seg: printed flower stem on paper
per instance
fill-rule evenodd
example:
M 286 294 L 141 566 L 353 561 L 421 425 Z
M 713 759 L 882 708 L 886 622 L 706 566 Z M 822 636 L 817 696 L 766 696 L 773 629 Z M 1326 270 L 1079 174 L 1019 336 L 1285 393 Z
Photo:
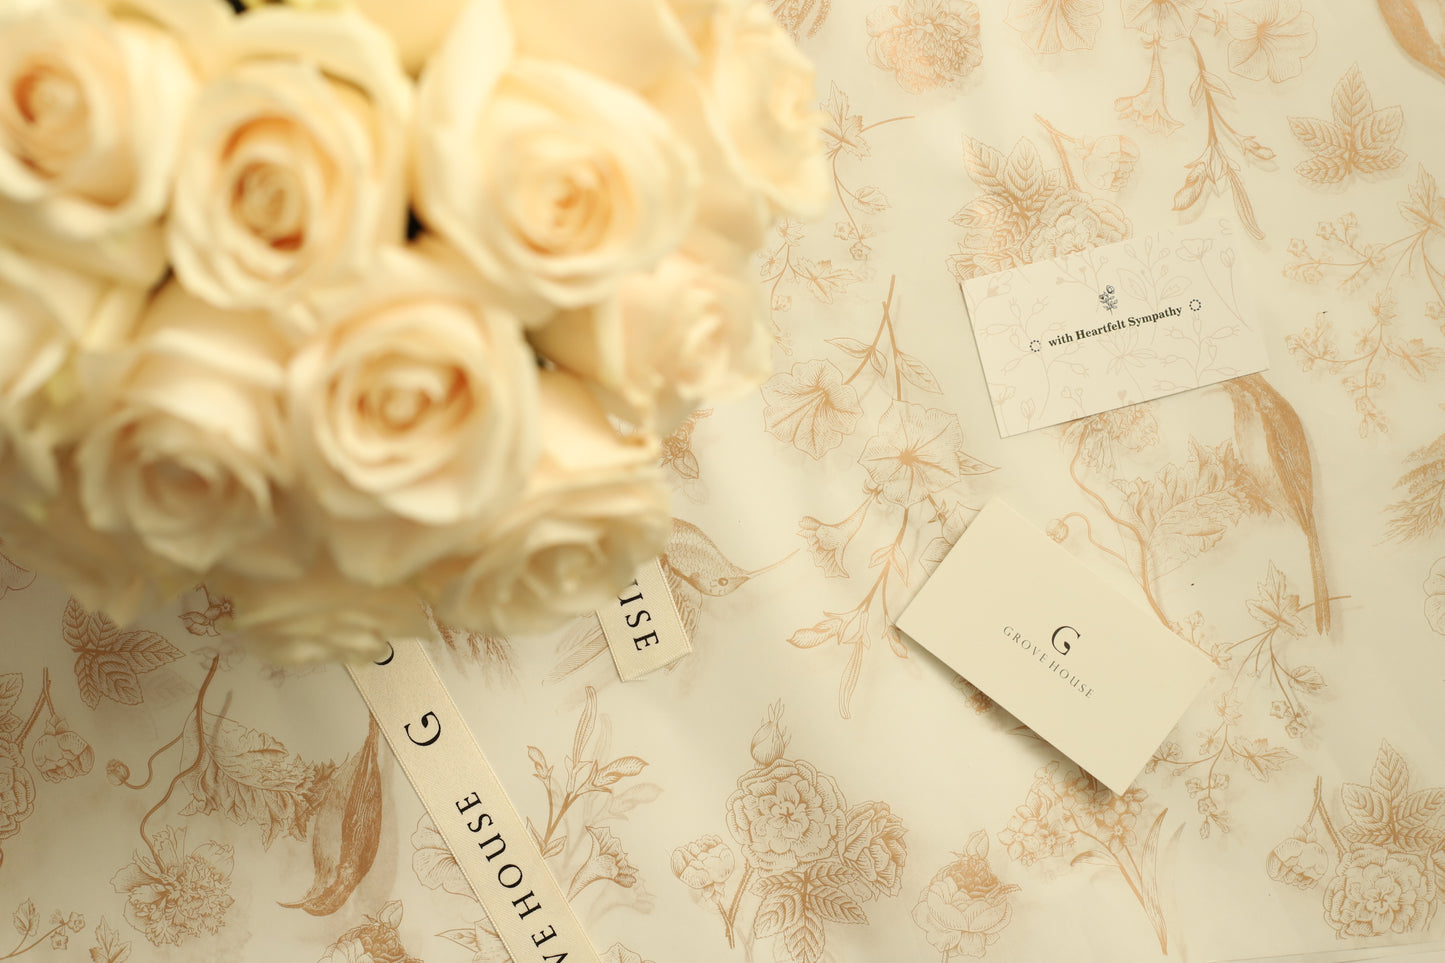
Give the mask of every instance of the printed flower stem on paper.
M 578 898 L 590 893 L 593 919 L 621 905 L 645 912 L 651 910 L 651 897 L 622 843 L 609 824 L 625 819 L 634 808 L 655 800 L 662 790 L 653 783 L 636 780 L 649 762 L 635 755 L 610 756 L 608 717 L 600 715 L 597 690 L 587 685 L 570 752 L 564 754 L 559 767 L 537 746 L 526 747 L 534 775 L 545 791 L 548 812 L 540 824 L 527 817 L 527 829 L 556 879 L 565 887 L 568 901 L 581 913 Z M 460 867 L 429 815 L 423 815 L 412 837 L 412 868 L 419 882 L 428 889 L 439 889 L 476 900 Z M 498 958 L 506 952 L 494 927 L 484 916 L 469 927 L 450 930 L 438 935 L 477 954 L 477 958 Z
M 817 460 L 855 434 L 865 413 L 859 399 L 868 387 L 881 387 L 889 400 L 872 437 L 862 447 L 856 462 L 866 473 L 861 504 L 840 522 L 828 523 L 810 514 L 800 520 L 798 532 L 825 577 L 849 577 L 846 556 L 875 504 L 880 513 L 898 512 L 895 533 L 868 554 L 868 567 L 878 569 L 857 605 L 845 611 L 825 611 L 821 621 L 792 633 L 788 643 L 798 648 L 814 648 L 830 642 L 850 648 L 839 682 L 838 706 L 841 717 L 850 718 L 852 697 L 860 680 L 866 651 L 885 639 L 896 657 L 908 658 L 908 650 L 894 624 L 899 592 L 911 585 L 914 564 L 933 565 L 942 559 L 976 509 L 963 504 L 958 487 L 968 477 L 996 470 L 965 452 L 963 431 L 956 414 L 907 400 L 911 392 L 942 393 L 935 375 L 920 359 L 902 350 L 892 307 L 896 291 L 896 276 L 892 277 L 878 324 L 869 342 L 849 337 L 830 338 L 827 343 L 851 360 L 847 376 L 831 360 L 819 359 L 796 365 L 790 373 L 777 375 L 763 386 L 765 429 Z M 923 543 L 936 523 L 938 534 Z
M 94 751 L 87 741 L 69 726 L 56 710 L 52 695 L 52 682 L 49 669 L 44 667 L 41 674 L 40 690 L 24 719 L 15 710 L 19 708 L 24 690 L 23 673 L 0 673 L 0 841 L 16 836 L 24 822 L 36 811 L 39 788 L 31 772 L 31 766 L 44 783 L 59 783 L 89 774 L 93 765 Z M 0 867 L 5 855 L 0 849 Z
M 1265 859 L 1265 870 L 1273 880 L 1307 891 L 1328 879 L 1322 895 L 1323 917 L 1338 940 L 1383 939 L 1428 932 L 1445 897 L 1445 786 L 1411 790 L 1411 770 L 1405 759 L 1388 741 L 1382 741 L 1367 783 L 1342 783 L 1338 794 L 1343 818 L 1333 819 L 1323 790 L 1323 778 L 1316 779 L 1310 811 L 1296 833 L 1277 844 Z
M 1401 319 L 1403 300 L 1407 319 L 1418 310 L 1445 335 L 1445 263 L 1439 260 L 1439 245 L 1445 238 L 1445 200 L 1434 177 L 1422 165 L 1398 211 L 1408 228 L 1407 233 L 1385 243 L 1370 243 L 1362 236 L 1357 215 L 1350 213 L 1318 225 L 1318 247 L 1298 237 L 1290 242 L 1289 253 L 1295 260 L 1283 269 L 1286 276 L 1313 286 L 1334 275 L 1338 289 L 1350 294 L 1378 281 L 1369 302 L 1370 319 L 1344 340 L 1336 334 L 1335 321 L 1322 311 L 1311 328 L 1286 338 L 1287 347 L 1304 371 L 1321 370 L 1338 377 L 1360 416 L 1360 437 L 1389 432 L 1390 419 L 1381 402 L 1390 374 L 1397 372 L 1420 382 L 1445 365 L 1445 349 L 1413 334 Z M 1403 278 L 1423 279 L 1407 286 Z
M 1161 829 L 1168 810 L 1148 804 L 1148 792 L 1135 786 L 1117 795 L 1077 768 L 1063 770 L 1057 760 L 1039 769 L 1022 805 L 1018 806 L 1006 827 L 996 837 L 1011 858 L 1026 867 L 1045 859 L 1070 856 L 1069 869 L 1085 863 L 1115 869 L 1138 901 L 1157 937 L 1162 954 L 1168 953 L 1168 931 L 1158 890 L 1158 861 Z M 1141 842 L 1138 832 L 1148 823 Z
M 65 913 L 57 910 L 52 913 L 47 923 L 42 923 L 40 914 L 33 899 L 26 899 L 18 905 L 11 917 L 19 938 L 10 951 L 0 956 L 0 961 L 17 959 L 46 944 L 53 950 L 66 950 L 71 934 L 80 932 L 85 926 L 84 915 L 75 912 Z
M 737 852 L 717 835 L 704 835 L 672 851 L 672 869 L 680 881 L 694 891 L 694 900 L 718 913 L 730 949 L 742 943 L 751 956 L 755 942 L 772 936 L 774 957 L 786 963 L 817 963 L 825 957 L 829 923 L 866 924 L 868 919 L 863 903 L 899 895 L 907 852 L 905 825 L 884 802 L 868 801 L 850 807 L 834 779 L 805 760 L 787 757 L 790 737 L 782 722 L 784 707 L 780 701 L 772 706 L 751 740 L 750 753 L 756 766 L 741 775 L 725 806 L 725 823 L 737 846 Z M 743 868 L 733 883 L 739 862 Z
M 908 114 L 866 124 L 862 116 L 852 112 L 848 96 L 835 84 L 831 85 L 829 98 L 822 106 L 829 120 L 822 130 L 835 194 L 843 217 L 835 226 L 834 238 L 846 244 L 849 258 L 864 266 L 871 256 L 874 229 L 863 217 L 881 215 L 891 208 L 886 194 L 874 185 L 849 186 L 839 168 L 845 154 L 860 162 L 871 155 L 871 146 L 864 134 L 884 126 L 913 118 Z M 799 286 L 820 304 L 832 304 L 866 276 L 861 270 L 834 263 L 837 257 L 811 258 L 801 253 L 805 238 L 804 225 L 788 218 L 778 225 L 779 244 L 760 254 L 762 282 L 768 290 L 770 319 L 778 345 L 786 355 L 792 353 L 790 337 L 777 320 L 777 314 L 791 309 L 791 296 L 785 293 L 784 285 Z
M 1164 744 L 1145 768 L 1188 777 L 1186 787 L 1199 809 L 1201 837 L 1230 830 L 1230 814 L 1223 800 L 1233 772 L 1244 772 L 1262 782 L 1296 757 L 1260 729 L 1280 725 L 1289 739 L 1303 739 L 1310 727 L 1310 702 L 1327 684 L 1318 670 L 1290 654 L 1329 627 L 1320 610 L 1348 596 L 1329 596 L 1311 553 L 1316 598 L 1303 604 L 1275 563 L 1269 562 L 1257 594 L 1240 605 L 1261 628 L 1232 642 L 1214 642 L 1200 612 L 1179 620 L 1170 616 L 1157 594 L 1157 580 L 1208 553 L 1248 517 L 1276 513 L 1299 525 L 1308 542 L 1313 532 L 1312 499 L 1304 471 L 1289 471 L 1298 498 L 1274 481 L 1278 459 L 1255 457 L 1246 465 L 1234 445 L 1245 446 L 1237 424 L 1235 441 L 1207 447 L 1191 437 L 1186 461 L 1166 465 L 1151 477 L 1128 478 L 1121 467 L 1129 457 L 1161 444 L 1153 405 L 1137 405 L 1069 423 L 1061 434 L 1070 456 L 1070 477 L 1113 527 L 1097 526 L 1085 512 L 1070 512 L 1049 526 L 1049 535 L 1062 542 L 1079 531 L 1093 548 L 1128 570 L 1161 622 L 1217 664 L 1213 709 L 1218 718 L 1197 732 L 1198 747 L 1186 752 L 1178 736 Z M 1302 434 L 1289 443 L 1300 448 L 1291 457 L 1309 464 L 1308 446 Z M 1117 499 L 1104 497 L 1112 489 Z
M 107 763 L 107 777 L 117 786 L 138 791 L 147 789 L 156 777 L 157 760 L 175 748 L 179 767 L 159 800 L 142 816 L 137 828 L 145 848 L 111 880 L 117 892 L 127 895 L 125 918 L 153 944 L 180 943 L 203 934 L 218 932 L 225 924 L 233 859 L 232 847 L 210 840 L 193 849 L 185 845 L 186 828 L 168 825 L 153 833 L 148 826 L 181 790 L 188 799 L 175 814 L 182 817 L 220 813 L 237 826 L 255 825 L 265 849 L 280 836 L 311 841 L 315 876 L 309 891 L 297 902 L 280 904 L 316 915 L 327 915 L 342 907 L 369 870 L 379 844 L 381 802 L 377 730 L 373 721 L 360 751 L 339 766 L 333 762 L 314 764 L 290 753 L 276 738 L 205 710 L 206 698 L 222 664 L 215 656 L 178 733 L 148 756 L 144 779 L 132 781 L 130 768 L 118 758 Z M 182 919 L 174 913 L 173 900 L 193 900 L 205 910 Z

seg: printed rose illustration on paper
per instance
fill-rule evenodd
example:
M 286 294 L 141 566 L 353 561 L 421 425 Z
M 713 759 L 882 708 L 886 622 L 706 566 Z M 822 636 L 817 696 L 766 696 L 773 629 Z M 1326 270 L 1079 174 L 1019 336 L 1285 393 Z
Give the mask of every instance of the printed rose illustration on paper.
M 376 916 L 366 915 L 364 923 L 348 930 L 329 946 L 318 963 L 422 963 L 422 961 L 408 954 L 397 931 L 402 918 L 403 908 L 399 899 L 385 904 Z
M 775 937 L 774 953 L 779 961 L 814 963 L 824 958 L 828 923 L 866 924 L 868 919 L 862 903 L 899 895 L 907 851 L 903 821 L 882 801 L 867 801 L 850 807 L 834 778 L 807 761 L 786 757 L 790 737 L 782 724 L 783 704 L 776 702 L 753 737 L 750 751 L 756 766 L 741 775 L 725 806 L 724 822 L 738 850 L 709 833 L 673 850 L 671 868 L 680 881 L 694 891 L 697 902 L 711 905 L 721 917 L 729 946 L 752 945 L 760 938 Z M 752 909 L 751 926 L 744 911 Z
M 945 962 L 955 957 L 985 957 L 989 946 L 997 942 L 1012 919 L 1012 907 L 1008 897 L 1021 890 L 1018 885 L 1002 883 L 992 870 L 988 860 L 989 841 L 985 832 L 977 831 L 969 839 L 964 853 L 955 853 L 956 859 L 939 870 L 921 893 L 912 913 L 913 920 Z
M 1273 880 L 1307 891 L 1322 885 L 1323 920 L 1340 940 L 1424 933 L 1432 924 L 1445 893 L 1445 787 L 1411 788 L 1410 766 L 1389 741 L 1382 741 L 1367 783 L 1343 783 L 1339 797 L 1347 823 L 1337 823 L 1325 801 L 1322 778 L 1316 781 L 1313 803 L 1303 826 L 1293 835 L 1278 843 L 1265 859 L 1265 870 Z

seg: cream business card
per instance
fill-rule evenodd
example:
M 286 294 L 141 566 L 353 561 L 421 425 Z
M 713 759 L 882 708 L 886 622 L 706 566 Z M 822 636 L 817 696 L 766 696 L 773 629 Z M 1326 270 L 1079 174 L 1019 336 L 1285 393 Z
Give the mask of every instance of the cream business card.
M 896 622 L 898 627 L 1116 793 L 1125 791 L 1207 681 L 1213 667 L 1207 658 L 1162 626 L 1154 616 L 1110 586 L 1006 504 L 996 500 L 985 506 Z
M 1232 234 L 1200 225 L 1186 230 L 1158 232 L 965 281 L 963 292 L 1000 434 L 1005 437 L 1256 372 L 1268 367 L 1264 344 L 1241 271 L 1245 252 Z

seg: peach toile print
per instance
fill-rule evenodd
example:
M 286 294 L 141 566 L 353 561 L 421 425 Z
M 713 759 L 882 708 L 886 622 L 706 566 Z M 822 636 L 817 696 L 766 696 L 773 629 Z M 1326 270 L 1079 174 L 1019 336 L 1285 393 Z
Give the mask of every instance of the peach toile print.
M 908 93 L 917 94 L 944 87 L 955 86 L 967 78 L 982 62 L 979 8 L 968 0 L 901 0 L 897 3 L 875 8 L 867 17 L 866 28 L 870 38 L 867 50 L 869 60 L 875 67 L 893 73 L 898 84 Z
M 981 192 L 955 213 L 950 221 L 965 231 L 956 253 L 948 258 L 948 269 L 961 281 L 1122 240 L 1133 232 L 1129 219 L 1112 200 L 1098 199 L 1078 186 L 1062 142 L 1054 141 L 1060 150 L 1061 166 L 1053 168 L 1046 167 L 1033 141 L 1021 137 L 1007 153 L 973 138 L 966 138 L 963 147 L 964 169 Z
M 750 753 L 755 766 L 738 777 L 736 789 L 724 804 L 724 821 L 737 850 L 714 834 L 704 835 L 672 851 L 672 869 L 680 881 L 693 891 L 694 902 L 717 913 L 730 949 L 741 943 L 751 959 L 757 941 L 773 937 L 773 955 L 782 963 L 817 963 L 825 958 L 830 923 L 868 924 L 864 903 L 899 896 L 907 857 L 906 828 L 885 802 L 869 801 L 850 806 L 835 780 L 804 759 L 787 757 L 790 736 L 783 722 L 784 703 L 775 703 L 751 739 Z
M 998 942 L 1012 919 L 1013 909 L 1010 897 L 1022 889 L 1017 885 L 1000 881 L 989 863 L 989 841 L 986 832 L 977 831 L 968 838 L 964 851 L 953 854 L 955 859 L 938 870 L 920 894 L 912 912 L 912 919 L 933 948 L 939 952 L 941 963 L 960 958 L 985 958 L 988 947 Z
M 146 791 L 156 779 L 158 760 L 178 746 L 177 771 L 156 803 L 141 817 L 137 829 L 144 846 L 111 879 L 112 888 L 125 898 L 124 919 L 154 945 L 179 944 L 220 932 L 230 920 L 234 847 L 212 838 L 196 846 L 186 843 L 191 817 L 218 814 L 237 827 L 254 827 L 265 850 L 281 837 L 311 842 L 314 880 L 298 901 L 278 905 L 316 915 L 329 915 L 343 906 L 369 870 L 378 849 L 382 809 L 378 755 L 379 732 L 372 721 L 361 749 L 342 763 L 313 763 L 293 754 L 271 735 L 205 710 L 206 699 L 221 667 L 220 656 L 214 658 L 178 733 L 146 759 L 144 777 L 133 782 L 130 765 L 113 757 L 105 770 L 112 785 L 134 791 Z M 168 824 L 156 831 L 148 825 L 170 805 L 173 818 L 189 819 L 186 825 Z
M 1053 522 L 1048 532 L 1061 543 L 1081 534 L 1089 549 L 1128 569 L 1157 617 L 1180 637 L 1203 652 L 1218 666 L 1204 713 L 1189 714 L 1145 767 L 1183 778 L 1200 816 L 1199 833 L 1204 837 L 1232 829 L 1228 800 L 1232 774 L 1245 774 L 1262 783 L 1297 757 L 1282 739 L 1299 743 L 1311 733 L 1313 704 L 1327 683 L 1305 654 L 1330 624 L 1322 610 L 1345 596 L 1330 596 L 1325 586 L 1314 528 L 1309 446 L 1302 431 L 1280 424 L 1266 433 L 1263 414 L 1241 421 L 1239 407 L 1254 405 L 1255 395 L 1236 385 L 1224 392 L 1236 409 L 1235 438 L 1209 446 L 1190 436 L 1185 460 L 1168 462 L 1150 477 L 1130 474 L 1129 466 L 1164 444 L 1155 404 L 1137 405 L 1071 423 L 1059 433 L 1070 457 L 1069 474 L 1091 505 L 1090 512 L 1072 511 Z M 1158 591 L 1159 579 L 1187 565 L 1195 565 L 1227 538 L 1238 538 L 1245 523 L 1273 515 L 1299 528 L 1309 550 L 1315 598 L 1304 603 L 1278 565 L 1268 560 L 1254 596 L 1237 603 L 1254 630 L 1227 634 L 1214 626 L 1215 620 L 1240 621 L 1223 608 L 1179 617 L 1169 614 Z M 1271 413 L 1270 421 L 1289 421 L 1281 408 Z M 1101 512 L 1108 524 L 1096 526 L 1093 511 Z
M 42 917 L 33 899 L 28 897 L 17 906 L 12 916 L 14 927 L 20 938 L 9 951 L 0 956 L 0 961 L 17 959 L 37 949 L 48 946 L 49 950 L 63 950 L 68 948 L 71 935 L 82 931 L 86 924 L 85 917 L 79 913 L 54 910 L 46 922 L 42 922 Z M 103 919 L 97 930 L 97 941 L 101 940 L 99 928 L 107 925 Z M 92 949 L 92 958 L 96 960 L 95 953 Z
M 729 559 L 710 537 L 697 526 L 681 518 L 672 518 L 672 530 L 666 548 L 659 561 L 686 634 L 692 639 L 699 625 L 707 599 L 727 596 L 791 559 L 794 552 L 753 570 L 743 569 Z M 558 643 L 556 661 L 547 678 L 548 683 L 560 682 L 598 659 L 610 663 L 608 645 L 595 613 L 575 621 Z M 617 681 L 616 672 L 608 669 L 609 680 Z M 669 666 L 663 671 L 674 671 L 681 662 Z
M 1351 328 L 1343 338 L 1335 320 L 1322 311 L 1310 327 L 1285 339 L 1288 349 L 1303 371 L 1319 371 L 1336 377 L 1355 405 L 1360 438 L 1389 433 L 1391 425 L 1387 390 L 1392 373 L 1421 382 L 1445 364 L 1445 268 L 1438 245 L 1445 240 L 1445 200 L 1433 175 L 1421 164 L 1396 210 L 1406 226 L 1406 232 L 1385 243 L 1368 241 L 1354 212 L 1318 224 L 1316 244 L 1296 237 L 1287 248 L 1293 260 L 1282 269 L 1285 276 L 1312 286 L 1333 278 L 1337 290 L 1347 294 L 1369 290 L 1368 318 L 1350 322 Z
M 1297 116 L 1289 117 L 1290 130 L 1312 156 L 1296 165 L 1295 170 L 1306 181 L 1320 186 L 1337 184 L 1356 174 L 1363 176 L 1390 172 L 1399 169 L 1406 159 L 1406 154 L 1396 146 L 1404 127 L 1403 109 L 1398 105 L 1376 108 L 1359 66 L 1355 63 L 1335 86 L 1331 100 L 1331 119 Z
M 807 650 L 832 642 L 850 650 L 839 682 L 839 715 L 848 719 L 867 651 L 886 642 L 894 657 L 906 660 L 909 651 L 893 622 L 904 594 L 917 576 L 941 560 L 978 508 L 965 504 L 965 488 L 973 477 L 997 470 L 965 451 L 965 437 L 956 413 L 911 400 L 943 394 L 934 372 L 919 358 L 903 350 L 893 307 L 897 277 L 891 279 L 879 322 L 869 342 L 841 335 L 827 340 L 849 372 L 847 376 L 829 357 L 800 362 L 763 384 L 763 426 L 772 436 L 815 459 L 870 431 L 855 459 L 862 472 L 862 500 L 854 510 L 834 523 L 809 514 L 800 519 L 798 533 L 825 578 L 851 578 L 847 558 L 870 513 L 897 520 L 896 532 L 867 550 L 867 567 L 878 571 L 856 606 L 846 611 L 824 611 L 821 621 L 792 633 L 788 643 Z M 865 411 L 861 397 L 886 398 L 886 408 L 877 415 Z
M 996 837 L 1011 858 L 1026 868 L 1045 860 L 1069 856 L 1069 870 L 1081 864 L 1101 865 L 1116 870 L 1141 906 L 1158 940 L 1162 954 L 1168 953 L 1168 928 L 1158 890 L 1160 833 L 1167 811 L 1148 802 L 1148 792 L 1137 786 L 1117 795 L 1074 766 L 1063 770 L 1057 760 L 1039 769 L 1023 801 Z
M 124 705 L 138 705 L 145 700 L 139 677 L 182 657 L 181 651 L 157 633 L 145 630 L 122 631 L 105 613 L 88 611 L 78 602 L 71 598 L 62 617 L 62 638 L 76 656 L 74 668 L 81 699 L 92 710 L 104 699 Z
M 868 132 L 912 118 L 904 114 L 867 123 L 861 114 L 853 113 L 849 96 L 833 82 L 828 100 L 821 105 L 827 118 L 822 131 L 833 188 L 843 218 L 835 223 L 834 240 L 847 245 L 845 251 L 835 250 L 826 257 L 813 253 L 806 243 L 806 225 L 793 219 L 782 220 L 776 228 L 778 243 L 760 253 L 760 274 L 768 297 L 769 315 L 777 344 L 784 354 L 792 354 L 790 334 L 779 324 L 778 315 L 790 310 L 793 301 L 789 289 L 803 291 L 820 304 L 832 304 L 847 295 L 852 286 L 871 276 L 867 267 L 877 229 L 872 219 L 888 211 L 891 205 L 885 192 L 874 184 L 860 183 L 844 173 L 843 162 L 862 163 L 873 154 Z
M 35 580 L 35 573 L 20 566 L 0 551 L 0 600 L 4 599 L 8 593 L 22 591 L 30 586 Z M 4 541 L 0 538 L 0 549 L 3 549 Z
M 1265 859 L 1265 870 L 1272 879 L 1305 891 L 1322 887 L 1323 920 L 1337 939 L 1374 939 L 1429 932 L 1445 894 L 1445 787 L 1412 788 L 1409 762 L 1387 741 L 1382 740 L 1367 783 L 1342 783 L 1339 792 L 1339 807 L 1333 817 L 1325 796 L 1323 777 L 1316 780 L 1312 805 L 1297 832 L 1278 843 Z
M 1434 562 L 1422 586 L 1425 596 L 1424 612 L 1425 620 L 1432 630 L 1445 637 L 1445 555 Z
M 587 685 L 570 751 L 555 763 L 537 746 L 527 746 L 534 777 L 543 785 L 547 803 L 545 820 L 526 819 L 527 829 L 556 879 L 565 885 L 567 898 L 585 921 L 594 922 L 610 911 L 624 906 L 645 914 L 652 910 L 653 898 L 612 826 L 626 819 L 635 808 L 655 801 L 662 791 L 658 785 L 636 779 L 649 763 L 636 755 L 610 755 L 610 719 L 600 713 L 597 690 Z M 420 885 L 471 899 L 475 913 L 482 911 L 455 857 L 428 814 L 423 814 L 410 838 L 412 870 Z M 437 935 L 486 959 L 505 959 L 506 950 L 490 921 L 483 915 L 469 926 L 449 930 Z M 585 906 L 577 901 L 586 894 Z
M 769 5 L 778 21 L 796 41 L 806 34 L 807 38 L 815 36 L 825 23 L 831 8 L 832 0 L 768 0 Z
M 1440 0 L 1378 0 L 1378 5 L 1388 27 L 1401 48 L 1418 63 L 1445 79 L 1445 13 Z
M 369 961 L 386 961 L 390 963 L 424 963 L 419 959 L 410 955 L 405 948 L 398 932 L 403 916 L 403 907 L 400 900 L 391 900 L 385 904 L 375 916 L 367 915 L 364 922 L 346 931 L 327 947 L 317 963 L 365 963 Z
M 1445 434 L 1406 456 L 1404 467 L 1408 470 L 1396 481 L 1396 488 L 1403 490 L 1402 498 L 1388 506 L 1390 517 L 1385 531 L 1391 540 L 1402 541 L 1425 538 L 1445 529 Z
M 40 792 L 49 790 L 35 781 L 37 774 L 44 783 L 60 783 L 89 774 L 93 766 L 94 750 L 83 736 L 71 728 L 57 710 L 54 701 L 49 668 L 42 670 L 39 692 L 29 710 L 23 709 L 25 679 L 22 673 L 0 673 L 0 843 L 18 835 L 24 822 L 33 816 L 43 799 Z M 4 851 L 0 847 L 0 868 L 4 868 Z
M 1019 33 L 1024 43 L 1037 54 L 1052 54 L 1064 51 L 1093 49 L 1102 20 L 1103 0 L 1011 0 L 1005 23 Z

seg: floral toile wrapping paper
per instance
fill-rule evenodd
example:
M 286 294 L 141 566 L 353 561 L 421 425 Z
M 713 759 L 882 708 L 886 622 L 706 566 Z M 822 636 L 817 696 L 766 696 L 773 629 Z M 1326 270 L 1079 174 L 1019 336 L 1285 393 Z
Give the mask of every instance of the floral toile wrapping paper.
M 819 224 L 785 223 L 756 267 L 778 339 L 771 378 L 750 399 L 696 413 L 662 448 L 677 515 L 664 563 L 696 652 L 665 672 L 622 685 L 590 619 L 545 637 L 501 639 L 430 626 L 440 669 L 607 961 L 1222 960 L 1432 945 L 1445 939 L 1445 503 L 1445 148 L 1445 45 L 1439 0 L 1329 6 L 1319 0 L 897 0 L 787 0 L 772 7 L 819 65 L 836 203 Z M 16 929 L 0 958 L 122 960 L 492 961 L 502 958 L 485 920 L 340 669 L 272 670 L 230 647 L 231 602 L 204 589 L 126 631 L 0 557 L 0 887 Z M 892 628 L 896 615 L 989 495 L 1008 500 L 1214 660 L 1215 677 L 1127 794 L 1110 795 Z M 1181 222 L 1228 218 L 1240 225 L 1272 364 L 1261 379 L 1198 391 L 1001 442 L 957 287 L 964 278 Z

